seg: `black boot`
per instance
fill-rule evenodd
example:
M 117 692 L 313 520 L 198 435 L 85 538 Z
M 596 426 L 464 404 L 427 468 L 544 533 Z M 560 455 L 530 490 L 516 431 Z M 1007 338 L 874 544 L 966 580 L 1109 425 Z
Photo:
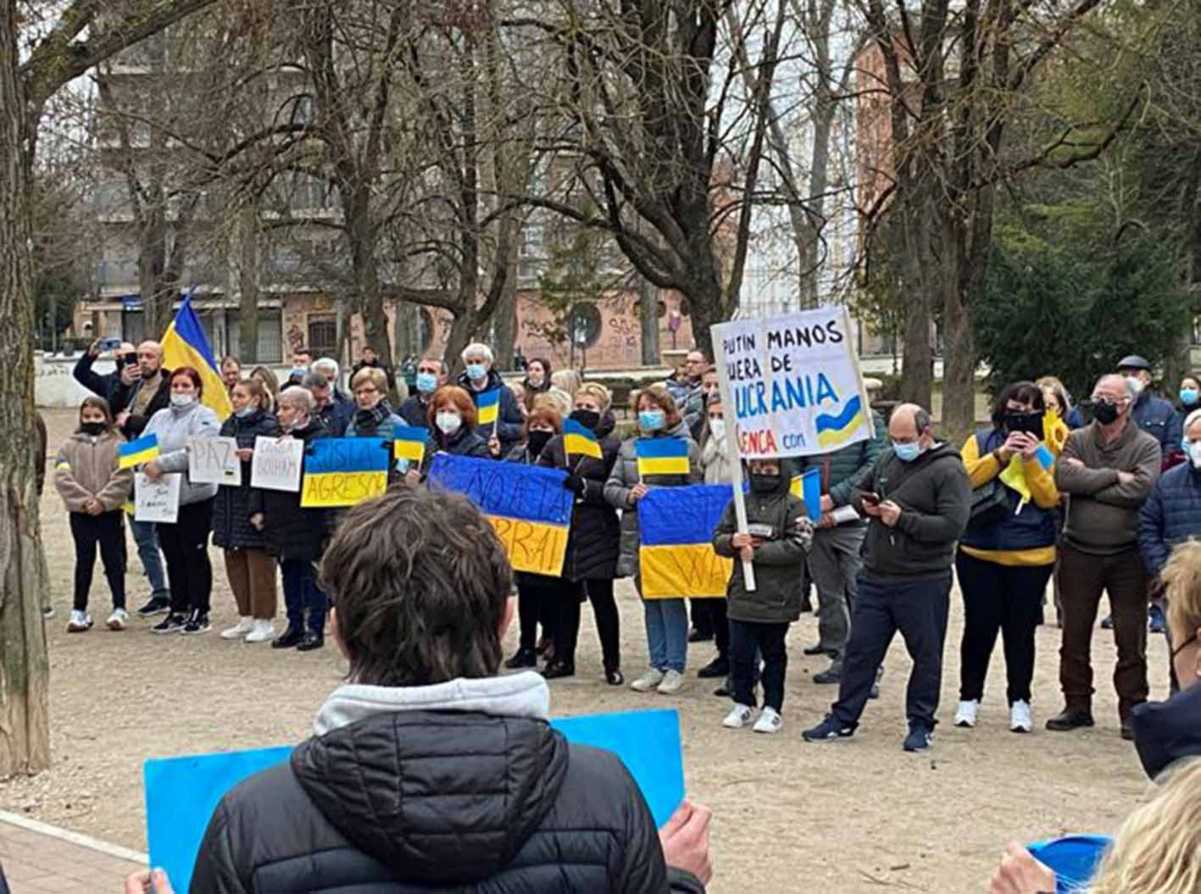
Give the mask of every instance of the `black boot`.
M 503 663 L 507 669 L 532 668 L 537 666 L 537 653 L 532 649 L 519 648 L 515 654 Z
M 304 632 L 301 628 L 289 626 L 282 635 L 272 641 L 271 646 L 274 649 L 284 649 L 297 647 L 304 640 Z
M 323 634 L 315 631 L 308 631 L 304 633 L 300 642 L 297 646 L 297 651 L 310 651 L 322 648 L 324 643 Z

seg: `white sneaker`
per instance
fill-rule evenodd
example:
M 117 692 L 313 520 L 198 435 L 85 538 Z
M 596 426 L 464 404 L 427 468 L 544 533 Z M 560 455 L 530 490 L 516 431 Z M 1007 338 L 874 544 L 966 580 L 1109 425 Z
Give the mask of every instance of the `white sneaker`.
M 122 608 L 115 608 L 110 615 L 106 622 L 106 626 L 113 631 L 120 631 L 126 628 L 128 621 L 128 614 L 126 610 Z
M 959 701 L 954 721 L 955 727 L 970 728 L 975 727 L 980 704 L 979 700 Z
M 84 632 L 90 629 L 93 625 L 93 621 L 90 616 L 85 611 L 75 610 L 72 609 L 67 627 L 67 632 L 72 633 Z
M 226 640 L 233 640 L 242 639 L 254 629 L 254 619 L 251 617 L 241 617 L 238 624 L 221 632 L 220 637 Z
M 658 669 L 652 668 L 631 683 L 631 689 L 640 692 L 647 692 L 657 687 L 664 680 L 664 673 Z
M 1028 702 L 1022 700 L 1018 700 L 1013 703 L 1010 714 L 1010 730 L 1016 733 L 1028 733 L 1032 732 L 1033 724 L 1030 706 Z
M 777 733 L 782 727 L 782 718 L 775 710 L 765 706 L 753 727 L 753 731 L 757 733 Z
M 252 643 L 268 642 L 275 638 L 275 630 L 273 624 L 270 620 L 253 620 L 253 628 L 250 633 L 246 635 L 245 642 Z
M 723 721 L 723 727 L 730 729 L 740 729 L 747 725 L 750 721 L 752 714 L 752 709 L 748 706 L 736 703 L 730 711 Z
M 679 692 L 683 687 L 685 683 L 685 678 L 680 672 L 669 669 L 664 675 L 662 680 L 656 690 L 661 694 L 669 695 Z

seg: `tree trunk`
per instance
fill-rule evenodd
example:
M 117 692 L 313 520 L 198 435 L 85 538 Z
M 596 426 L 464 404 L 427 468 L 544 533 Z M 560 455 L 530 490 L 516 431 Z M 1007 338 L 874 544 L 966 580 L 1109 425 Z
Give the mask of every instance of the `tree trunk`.
M 0 349 L 8 359 L 6 376 L 0 377 L 0 426 L 11 435 L 0 439 L 0 693 L 0 778 L 19 773 L 34 773 L 49 767 L 48 682 L 49 668 L 40 601 L 44 563 L 37 531 L 39 525 L 33 452 L 27 438 L 11 436 L 34 431 L 33 380 L 33 303 L 30 248 L 32 240 L 29 172 L 25 162 L 25 149 L 34 122 L 26 120 L 27 102 L 18 80 L 18 30 L 16 0 L 0 0 Z
M 258 306 L 259 244 L 258 210 L 253 204 L 241 211 L 239 262 L 239 355 L 242 365 L 257 364 L 258 328 Z
M 650 281 L 638 275 L 638 313 L 640 322 L 641 346 L 641 362 L 643 366 L 661 366 L 659 338 L 658 303 L 658 291 Z
M 931 320 L 931 301 L 926 278 L 928 253 L 925 249 L 927 239 L 921 214 L 916 214 L 909 208 L 899 207 L 893 213 L 901 214 L 900 227 L 903 278 L 902 287 L 908 292 L 909 298 L 905 303 L 900 396 L 903 401 L 916 403 L 928 409 L 931 405 L 933 382 L 933 356 L 930 336 Z M 898 197 L 898 206 L 905 201 L 905 197 Z
M 372 224 L 369 187 L 364 183 L 351 188 L 343 200 L 347 223 L 346 232 L 349 241 L 355 292 L 354 305 L 362 315 L 365 343 L 375 350 L 381 365 L 394 365 L 385 309 L 375 253 L 377 234 Z
M 401 360 L 410 355 L 420 357 L 423 349 L 420 340 L 419 322 L 420 306 L 415 303 L 398 299 L 396 303 L 395 320 L 395 341 L 397 358 Z
M 494 342 L 496 353 L 496 363 L 499 369 L 508 370 L 513 368 L 514 351 L 519 335 L 517 328 L 517 272 L 519 240 L 515 239 L 507 262 L 510 274 L 507 278 L 496 309 L 494 319 Z

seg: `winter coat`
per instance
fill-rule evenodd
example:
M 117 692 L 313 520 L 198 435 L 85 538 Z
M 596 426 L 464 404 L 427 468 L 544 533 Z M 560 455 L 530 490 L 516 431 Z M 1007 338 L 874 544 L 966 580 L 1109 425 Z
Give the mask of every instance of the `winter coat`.
M 700 448 L 701 463 L 704 483 L 710 485 L 731 483 L 733 475 L 730 461 L 722 443 L 710 434 L 705 439 Z
M 474 390 L 465 372 L 458 377 L 457 384 L 467 392 L 478 407 L 479 396 L 496 388 L 500 388 L 500 393 L 496 431 L 496 435 L 501 444 L 501 455 L 507 454 L 522 438 L 524 420 L 514 394 L 504 383 L 500 375 L 494 370 L 489 370 L 486 386 L 480 391 Z M 477 428 L 486 442 L 492 434 L 492 424 L 477 424 Z
M 220 424 L 213 410 L 197 401 L 183 409 L 170 406 L 155 413 L 144 431 L 145 435 L 153 434 L 157 436 L 160 453 L 155 462 L 164 473 L 181 473 L 180 505 L 188 505 L 211 499 L 216 495 L 218 484 L 193 484 L 189 479 L 187 444 L 193 438 L 210 438 L 219 435 Z
M 103 375 L 94 372 L 92 368 L 96 358 L 85 351 L 78 360 L 73 370 L 73 376 L 84 388 L 107 401 L 114 416 L 123 410 L 123 406 L 117 406 L 117 398 L 122 386 L 119 370 Z
M 850 503 L 856 489 L 860 488 L 871 473 L 873 467 L 884 449 L 886 426 L 882 416 L 877 411 L 872 411 L 874 435 L 871 439 L 847 446 L 831 453 L 794 459 L 798 473 L 802 474 L 810 468 L 822 469 L 822 493 L 830 496 L 835 507 L 845 506 Z
M 264 517 L 263 536 L 266 549 L 281 560 L 316 561 L 320 559 L 330 534 L 329 528 L 331 513 L 324 508 L 301 508 L 301 491 L 290 492 L 253 488 L 250 503 L 251 513 L 262 513 Z M 319 419 L 313 418 L 304 429 L 294 431 L 290 434 L 307 445 L 316 439 L 328 436 Z
M 643 479 L 639 478 L 636 451 L 637 436 L 622 443 L 604 490 L 604 496 L 612 507 L 622 510 L 620 550 L 617 573 L 621 577 L 637 575 L 639 564 L 639 529 L 636 503 L 630 501 L 630 491 L 640 480 L 649 487 L 661 487 L 682 486 L 701 482 L 703 473 L 700 464 L 700 450 L 690 436 L 686 424 L 681 420 L 672 430 L 656 432 L 654 437 L 675 437 L 686 441 L 688 450 L 689 470 L 688 475 L 652 475 Z
M 864 577 L 882 583 L 942 578 L 950 575 L 956 542 L 966 529 L 971 507 L 971 486 L 959 453 L 945 443 L 938 443 L 911 462 L 902 462 L 889 447 L 881 455 L 852 504 L 861 515 L 865 515 L 861 498 L 865 492 L 875 493 L 884 501 L 893 501 L 902 509 L 896 527 L 889 527 L 876 517 L 870 517 L 863 547 Z
M 127 439 L 134 440 L 143 434 L 155 414 L 170 407 L 170 370 L 163 368 L 159 370 L 162 376 L 162 381 L 142 413 L 138 414 L 131 413 L 121 431 Z M 114 416 L 120 412 L 132 407 L 143 384 L 141 379 L 129 385 L 119 382 L 111 402 Z
M 129 498 L 133 482 L 133 469 L 118 469 L 118 447 L 125 442 L 117 433 L 110 431 L 94 437 L 80 432 L 74 433 L 58 452 L 54 465 L 54 483 L 68 512 L 83 513 L 88 500 L 95 498 L 100 501 L 106 512 L 122 508 Z
M 1177 428 L 1177 417 L 1175 408 L 1168 400 L 1155 396 L 1145 389 L 1137 399 L 1131 412 L 1131 416 L 1140 429 L 1153 436 L 1159 444 L 1163 455 L 1167 455 L 1173 450 L 1179 447 L 1182 435 L 1181 431 Z
M 340 436 L 349 438 L 358 437 L 375 437 L 391 441 L 395 427 L 405 425 L 404 420 L 393 412 L 382 420 L 374 430 L 360 430 L 355 417 L 357 410 L 351 415 L 342 435 Z M 327 432 L 332 436 L 336 436 L 333 431 L 327 428 Z
M 1195 685 L 1181 691 L 1162 702 L 1145 702 L 1134 707 L 1131 718 L 1135 744 L 1139 758 L 1147 775 L 1153 779 L 1175 762 L 1185 758 L 1201 756 L 1201 686 Z
M 317 411 L 317 415 L 330 436 L 339 438 L 344 436 L 354 414 L 355 408 L 354 403 L 338 400 L 332 400 Z
M 572 455 L 568 464 L 563 436 L 555 436 L 544 448 L 537 463 L 542 466 L 562 469 L 582 479 L 584 491 L 575 497 L 571 526 L 562 577 L 572 581 L 613 579 L 616 575 L 620 546 L 621 528 L 617 513 L 605 497 L 605 486 L 617 459 L 620 443 L 612 434 L 616 421 L 607 413 L 596 429 L 602 453 L 602 459 Z
M 1155 484 L 1149 497 L 1139 511 L 1138 536 L 1139 547 L 1148 574 L 1156 578 L 1167 562 L 1173 546 L 1192 538 L 1201 538 L 1201 470 L 1195 469 L 1191 462 L 1172 469 L 1162 475 Z
M 264 550 L 265 544 L 264 535 L 250 524 L 252 489 L 250 485 L 252 461 L 243 461 L 242 465 L 242 482 L 240 486 L 219 485 L 214 507 L 212 531 L 214 544 L 225 549 Z M 280 430 L 275 416 L 259 409 L 243 420 L 234 415 L 225 420 L 220 432 L 221 436 L 235 438 L 239 448 L 253 448 L 257 437 L 278 437 Z
M 427 429 L 431 428 L 428 417 L 429 400 L 418 394 L 413 394 L 401 406 L 398 413 L 407 425 Z
M 764 495 L 753 490 L 745 496 L 749 532 L 764 541 L 754 551 L 753 565 L 756 587 L 755 592 L 748 592 L 745 584 L 743 563 L 736 559 L 727 590 L 727 614 L 730 619 L 741 622 L 774 624 L 794 622 L 799 619 L 803 598 L 809 586 L 805 571 L 806 554 L 812 541 L 813 530 L 804 502 L 791 494 L 790 466 L 786 463 L 775 490 Z M 732 537 L 738 528 L 732 499 L 727 505 L 713 536 L 713 549 L 721 556 L 736 558 L 739 552 L 732 545 Z
M 200 849 L 190 890 L 210 894 L 355 892 L 361 894 L 544 892 L 548 894 L 665 894 L 670 891 L 703 894 L 703 886 L 690 874 L 666 868 L 655 824 L 641 792 L 619 758 L 607 751 L 571 744 L 545 721 L 548 695 L 523 695 L 534 686 L 531 673 L 504 678 L 460 679 L 437 685 L 409 687 L 343 686 L 332 695 L 317 718 L 317 735 L 300 744 L 287 762 L 254 775 L 225 795 L 211 818 Z M 336 724 L 327 723 L 330 707 L 340 699 L 347 707 Z
M 432 458 L 434 452 L 444 452 L 452 455 L 484 458 L 493 458 L 488 447 L 487 440 L 479 430 L 468 430 L 461 427 L 449 440 L 439 431 L 431 430 L 431 441 L 427 445 L 426 455 L 427 461 Z

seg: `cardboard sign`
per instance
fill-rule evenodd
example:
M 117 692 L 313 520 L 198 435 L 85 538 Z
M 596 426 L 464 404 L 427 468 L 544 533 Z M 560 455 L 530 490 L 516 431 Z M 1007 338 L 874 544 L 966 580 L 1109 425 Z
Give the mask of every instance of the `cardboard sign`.
M 229 486 L 240 486 L 242 482 L 242 465 L 237 455 L 238 446 L 235 438 L 230 437 L 192 438 L 188 444 L 189 478 L 194 483 L 213 483 Z
M 165 474 L 153 481 L 140 471 L 135 476 L 135 510 L 134 517 L 136 521 L 172 524 L 177 523 L 181 482 L 181 474 Z
M 390 441 L 377 438 L 324 438 L 311 442 L 305 458 L 301 506 L 308 508 L 353 506 L 363 501 L 383 494 L 387 488 L 387 476 L 393 448 Z
M 260 436 L 256 438 L 251 470 L 251 485 L 256 488 L 292 492 L 299 492 L 303 458 L 304 442 L 294 438 L 274 438 Z

